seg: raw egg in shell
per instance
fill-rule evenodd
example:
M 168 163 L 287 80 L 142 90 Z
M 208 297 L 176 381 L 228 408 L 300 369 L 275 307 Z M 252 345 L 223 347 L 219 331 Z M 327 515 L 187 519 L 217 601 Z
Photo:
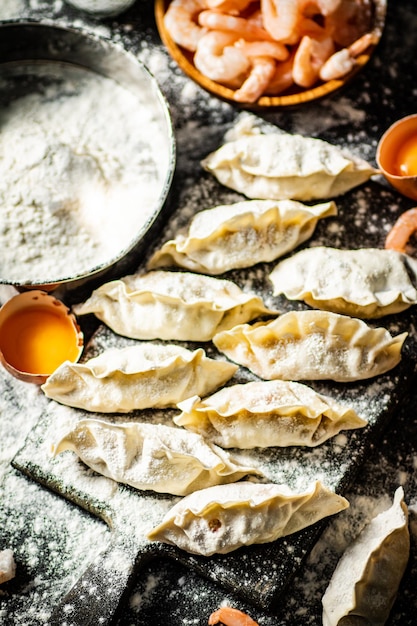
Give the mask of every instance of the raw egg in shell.
M 67 360 L 75 363 L 80 358 L 83 348 L 83 335 L 74 317 L 70 311 L 63 303 L 44 291 L 34 290 L 29 290 L 13 297 L 4 304 L 0 311 L 0 358 L 5 368 L 16 377 L 22 380 L 39 384 L 43 384 L 47 378 L 60 365 Z
M 391 185 L 404 195 L 417 201 L 417 114 L 413 114 L 399 120 L 390 126 L 383 135 L 378 144 L 376 156 L 377 164 L 385 178 L 389 181 Z

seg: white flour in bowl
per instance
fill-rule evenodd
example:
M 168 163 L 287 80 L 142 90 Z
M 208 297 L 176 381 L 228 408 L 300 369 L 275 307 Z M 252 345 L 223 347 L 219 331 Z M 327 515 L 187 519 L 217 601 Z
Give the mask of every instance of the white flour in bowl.
M 161 123 L 161 116 L 148 92 L 141 99 L 112 80 L 80 68 L 56 64 L 26 66 L 27 75 L 23 78 L 7 77 L 1 81 L 0 91 L 7 94 L 8 83 L 16 90 L 23 84 L 23 92 L 0 108 L 0 279 L 6 282 L 49 282 L 84 274 L 114 258 L 131 245 L 158 205 L 168 170 L 170 154 L 166 129 Z

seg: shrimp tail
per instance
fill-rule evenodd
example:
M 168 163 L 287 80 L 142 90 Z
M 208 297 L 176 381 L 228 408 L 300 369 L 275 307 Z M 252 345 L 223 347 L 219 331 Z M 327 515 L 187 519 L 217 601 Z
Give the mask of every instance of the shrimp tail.
M 215 626 L 219 624 L 224 624 L 224 626 L 259 626 L 250 616 L 243 612 L 233 608 L 229 607 L 224 607 L 219 609 L 210 615 L 208 622 L 208 626 Z
M 236 102 L 241 102 L 252 103 L 257 101 L 266 90 L 275 73 L 276 65 L 276 61 L 270 57 L 254 57 L 252 68 L 248 76 L 239 89 L 235 91 L 233 98 Z
M 406 253 L 407 244 L 414 233 L 417 233 L 417 206 L 401 214 L 388 234 L 386 238 L 385 245 L 385 249 L 392 249 L 402 253 Z
M 326 81 L 341 78 L 349 73 L 355 66 L 357 62 L 357 57 L 365 51 L 370 46 L 376 43 L 377 39 L 375 33 L 366 33 L 346 48 L 343 48 L 331 56 L 321 67 L 319 75 L 321 80 Z

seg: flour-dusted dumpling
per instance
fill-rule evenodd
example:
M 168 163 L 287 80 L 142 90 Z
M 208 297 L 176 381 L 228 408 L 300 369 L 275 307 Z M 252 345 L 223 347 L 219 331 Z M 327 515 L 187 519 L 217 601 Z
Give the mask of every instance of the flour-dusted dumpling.
M 173 418 L 174 423 L 200 434 L 214 443 L 225 448 L 235 447 L 245 449 L 258 447 L 287 446 L 317 446 L 341 431 L 364 427 L 368 423 L 352 409 L 337 402 L 331 398 L 318 393 L 306 385 L 290 381 L 275 380 L 275 381 L 258 381 L 229 386 L 204 399 L 197 397 L 190 398 L 178 404 L 181 414 Z
M 403 490 L 400 486 L 396 491 L 391 508 L 376 516 L 362 531 L 343 554 L 334 572 L 328 587 L 322 599 L 323 609 L 323 626 L 342 626 L 342 624 L 368 624 L 374 626 L 383 626 L 388 618 L 409 558 L 410 542 L 408 523 L 408 510 L 403 498 Z
M 288 299 L 301 300 L 313 307 L 362 318 L 376 318 L 402 311 L 417 303 L 417 291 L 414 285 L 417 277 L 417 261 L 408 256 L 392 250 L 370 248 L 366 249 L 342 250 L 326 247 L 313 247 L 299 252 L 278 264 L 270 274 L 270 278 L 274 286 L 274 295 L 284 294 Z
M 245 466 L 237 462 L 224 450 L 206 441 L 200 436 L 175 427 L 146 423 L 133 422 L 117 424 L 91 418 L 79 420 L 75 426 L 65 431 L 62 435 L 52 446 L 53 456 L 68 450 L 73 451 L 86 465 L 98 473 L 119 482 L 141 490 L 148 490 L 182 496 L 209 486 L 234 482 L 248 475 L 262 476 L 261 472 L 254 467 Z
M 222 205 L 199 212 L 192 219 L 186 233 L 179 233 L 175 239 L 168 241 L 153 255 L 148 264 L 149 268 L 169 266 L 180 266 L 196 272 L 213 275 L 221 274 L 232 269 L 249 267 L 261 262 L 270 262 L 292 250 L 301 243 L 311 237 L 319 219 L 338 214 L 335 202 L 328 202 L 310 206 L 291 200 L 274 201 L 264 200 L 251 200 L 228 205 Z
M 153 271 L 146 274 L 136 274 L 106 283 L 95 290 L 87 301 L 73 307 L 77 316 L 92 313 L 118 334 L 135 339 L 156 339 L 186 341 L 210 341 L 216 332 L 230 328 L 237 324 L 247 322 L 259 317 L 276 313 L 266 307 L 260 297 L 244 292 L 232 281 L 186 272 Z
M 218 486 L 194 492 L 176 504 L 166 515 L 160 524 L 148 534 L 148 539 L 175 545 L 188 552 L 205 556 L 209 556 L 216 553 L 225 554 L 244 546 L 255 544 L 267 543 L 296 532 L 348 507 L 348 501 L 317 481 L 304 491 L 295 491 L 284 485 L 269 483 L 264 484 L 244 481 L 228 485 Z
M 329 311 L 290 311 L 267 323 L 244 324 L 218 334 L 212 339 L 217 348 L 233 361 L 248 368 L 263 379 L 304 380 L 314 380 L 329 379 L 342 382 L 353 381 L 370 378 L 386 372 L 398 364 L 401 358 L 401 349 L 407 333 L 392 337 L 386 328 L 371 328 L 361 320 L 330 312 Z
M 51 374 L 41 388 L 46 396 L 66 405 L 86 410 L 104 413 L 113 412 L 128 412 L 136 409 L 173 407 L 179 402 L 195 394 L 204 395 L 212 392 L 229 380 L 237 370 L 237 366 L 222 360 L 208 358 L 202 348 L 191 351 L 180 346 L 157 344 L 144 342 L 137 345 L 121 348 L 110 348 L 84 363 L 74 363 L 66 361 Z
M 214 175 L 220 183 L 252 199 L 291 199 L 305 201 L 335 197 L 366 181 L 379 171 L 363 160 L 347 154 L 338 147 L 319 139 L 279 132 L 266 134 L 246 132 L 232 141 L 228 141 L 202 161 L 202 166 Z

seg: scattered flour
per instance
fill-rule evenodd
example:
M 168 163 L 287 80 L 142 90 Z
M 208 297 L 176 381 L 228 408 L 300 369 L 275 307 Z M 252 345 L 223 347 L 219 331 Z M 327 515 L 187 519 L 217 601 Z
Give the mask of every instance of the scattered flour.
M 50 608 L 72 584 L 85 566 L 108 541 L 108 530 L 105 525 L 14 471 L 8 463 L 37 419 L 38 415 L 20 411 L 10 416 L 10 398 L 0 415 L 3 480 L 0 486 L 0 536 L 15 550 L 18 567 L 17 592 L 0 591 L 0 622 L 6 626 L 35 626 L 48 623 Z M 246 611 L 262 626 L 288 626 L 293 623 L 314 626 L 321 623 L 319 615 L 321 597 L 339 556 L 367 520 L 388 503 L 388 482 L 396 479 L 395 472 L 400 460 L 392 457 L 392 465 L 378 458 L 378 464 L 372 461 L 365 472 L 361 471 L 352 493 L 346 494 L 352 507 L 335 518 L 314 548 L 291 588 L 277 615 L 267 616 L 216 586 L 209 583 L 190 569 L 171 562 L 152 561 L 138 576 L 129 603 L 120 617 L 119 626 L 152 624 L 199 625 L 207 622 L 207 615 L 220 605 L 231 605 Z M 191 178 L 193 160 L 206 150 L 205 144 L 216 125 L 232 115 L 228 106 L 210 98 L 191 82 L 186 80 L 160 47 L 151 47 L 144 36 L 139 57 L 152 69 L 172 101 L 172 109 L 178 125 L 181 167 Z M 343 97 L 333 111 L 319 104 L 312 107 L 308 116 L 295 111 L 274 114 L 275 123 L 286 130 L 303 131 L 312 135 L 324 130 L 340 134 L 355 118 L 358 125 L 366 124 L 357 109 L 374 97 L 366 83 L 360 102 Z M 181 192 L 184 204 L 177 217 L 170 222 L 165 233 L 174 231 L 198 209 L 211 206 L 215 185 L 205 179 L 204 184 L 184 186 Z M 367 234 L 388 225 L 388 220 L 368 222 L 379 212 L 375 207 L 368 211 L 370 200 L 361 191 L 351 196 L 347 212 Z M 362 396 L 355 397 L 355 408 L 374 422 L 382 405 L 388 403 L 390 392 L 375 381 Z M 321 470 L 337 483 L 340 469 L 319 454 L 310 455 L 312 473 Z M 325 235 L 340 246 L 346 242 L 346 229 L 341 219 L 326 226 Z M 61 10 L 62 0 L 25 0 L 31 10 L 47 13 Z M 363 157 L 374 154 L 374 143 L 359 129 L 355 137 L 345 137 L 346 142 L 352 139 Z M 411 54 L 414 47 L 399 46 L 388 69 L 394 74 L 398 66 L 395 55 Z M 399 99 L 394 99 L 388 85 L 381 85 L 385 106 L 395 107 Z M 21 0 L 2 0 L 0 10 L 15 11 Z M 398 432 L 385 445 L 385 456 L 397 449 Z M 110 34 L 109 24 L 89 23 L 88 29 Z M 260 269 L 247 275 L 246 285 L 251 287 L 259 282 Z M 97 477 L 87 473 L 83 477 L 87 489 L 92 482 L 97 496 Z M 416 493 L 416 473 L 409 472 L 408 493 Z M 397 611 L 390 624 L 411 624 Z M 34 407 L 38 398 L 34 389 L 26 401 Z M 410 607 L 415 605 L 413 586 L 408 597 Z M 345 441 L 337 440 L 337 449 L 348 449 Z M 20 395 L 25 395 L 30 387 L 21 384 Z M 413 420 L 403 418 L 398 422 L 401 427 Z M 98 490 L 98 495 L 103 496 L 105 481 Z M 270 477 L 277 481 L 281 474 L 277 471 Z M 77 17 L 76 26 L 85 26 Z M 378 401 L 369 403 L 369 394 Z M 289 461 L 288 470 L 291 478 L 292 465 Z M 68 469 L 74 465 L 67 457 Z M 414 467 L 417 467 L 417 457 L 413 456 Z M 404 8 L 407 19 L 411 11 Z M 413 577 L 417 573 L 413 562 Z M 392 211 L 399 211 L 396 203 Z M 68 20 L 60 15 L 61 22 Z
M 0 20 L 5 20 L 12 19 L 20 17 L 21 14 L 25 7 L 25 0 L 2 0 L 0 8 Z

